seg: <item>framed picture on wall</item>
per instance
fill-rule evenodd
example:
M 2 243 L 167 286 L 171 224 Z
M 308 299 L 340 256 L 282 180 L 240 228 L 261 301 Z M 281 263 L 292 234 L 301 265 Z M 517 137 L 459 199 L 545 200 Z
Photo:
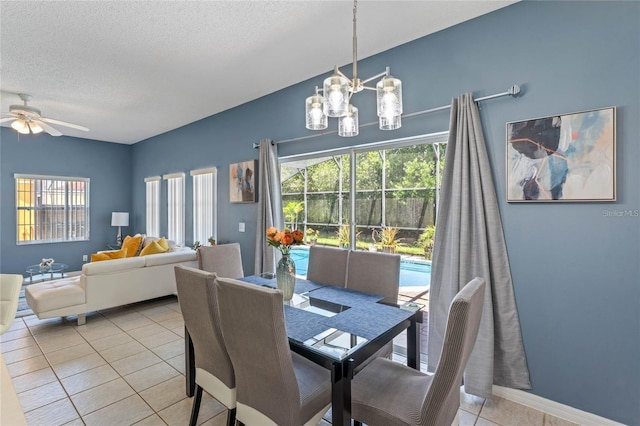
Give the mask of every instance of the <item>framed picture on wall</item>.
M 229 171 L 229 180 L 230 184 L 229 188 L 230 200 L 231 203 L 252 203 L 257 202 L 257 192 L 255 186 L 257 159 L 248 161 L 230 164 Z
M 615 107 L 606 108 L 507 123 L 506 128 L 507 149 L 506 158 L 507 202 L 567 202 L 616 201 L 616 162 Z

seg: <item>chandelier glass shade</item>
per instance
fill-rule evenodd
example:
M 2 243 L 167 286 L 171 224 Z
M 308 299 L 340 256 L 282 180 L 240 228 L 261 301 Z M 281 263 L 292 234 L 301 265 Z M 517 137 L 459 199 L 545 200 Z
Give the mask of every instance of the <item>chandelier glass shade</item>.
M 384 130 L 394 130 L 401 127 L 402 103 L 402 84 L 400 80 L 391 76 L 389 66 L 384 72 L 363 80 L 357 77 L 357 47 L 356 26 L 357 0 L 354 0 L 353 17 L 353 76 L 350 80 L 336 66 L 332 75 L 324 80 L 322 89 L 316 87 L 315 94 L 307 98 L 305 105 L 306 128 L 310 130 L 325 130 L 328 126 L 328 117 L 339 117 L 338 130 L 339 136 L 348 137 L 357 136 L 359 132 L 358 109 L 351 104 L 351 99 L 354 94 L 366 89 L 376 91 L 377 109 L 377 115 L 379 119 L 379 129 Z M 378 78 L 382 78 L 374 87 L 367 87 L 366 84 Z
M 323 109 L 324 107 L 324 98 L 320 95 L 317 94 L 306 98 L 306 128 L 312 130 L 325 130 L 328 126 L 328 118 Z
M 338 132 L 339 136 L 346 137 L 351 137 L 359 135 L 358 108 L 350 104 L 349 104 L 347 108 L 347 113 L 343 116 L 339 118 L 338 128 Z

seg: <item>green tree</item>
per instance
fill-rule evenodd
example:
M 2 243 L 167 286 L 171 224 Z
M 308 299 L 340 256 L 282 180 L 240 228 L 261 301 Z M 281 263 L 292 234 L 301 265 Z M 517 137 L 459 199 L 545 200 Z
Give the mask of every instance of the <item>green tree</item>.
M 296 229 L 299 214 L 304 210 L 304 204 L 301 200 L 300 202 L 290 202 L 283 208 L 283 212 L 285 217 L 291 225 L 291 229 Z

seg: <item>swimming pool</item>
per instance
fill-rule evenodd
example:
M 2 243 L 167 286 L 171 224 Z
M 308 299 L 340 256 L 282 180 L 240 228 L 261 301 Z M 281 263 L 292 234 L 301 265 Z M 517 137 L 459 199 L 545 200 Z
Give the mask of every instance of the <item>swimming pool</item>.
M 402 259 L 400 269 L 400 288 L 416 287 L 421 289 L 425 289 L 430 285 L 431 267 L 431 263 L 426 261 L 413 260 L 407 259 Z M 308 265 L 308 258 L 309 252 L 307 247 L 294 247 L 291 251 L 291 257 L 294 261 L 296 265 L 296 274 L 300 276 L 306 277 Z

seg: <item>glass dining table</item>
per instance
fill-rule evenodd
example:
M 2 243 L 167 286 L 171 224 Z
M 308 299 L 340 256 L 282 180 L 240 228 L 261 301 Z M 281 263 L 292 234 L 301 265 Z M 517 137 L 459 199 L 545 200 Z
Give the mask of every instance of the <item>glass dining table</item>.
M 413 368 L 419 368 L 419 334 L 417 323 L 422 322 L 421 305 L 411 303 L 403 305 L 391 305 L 380 303 L 384 297 L 296 278 L 294 298 L 289 302 L 285 302 L 285 322 L 291 350 L 331 371 L 332 391 L 332 424 L 349 425 L 351 421 L 351 381 L 358 366 L 406 329 L 407 345 L 407 365 Z M 192 397 L 195 387 L 195 368 L 191 340 L 185 327 L 186 394 Z M 245 282 L 277 289 L 276 278 L 268 273 L 240 278 Z

